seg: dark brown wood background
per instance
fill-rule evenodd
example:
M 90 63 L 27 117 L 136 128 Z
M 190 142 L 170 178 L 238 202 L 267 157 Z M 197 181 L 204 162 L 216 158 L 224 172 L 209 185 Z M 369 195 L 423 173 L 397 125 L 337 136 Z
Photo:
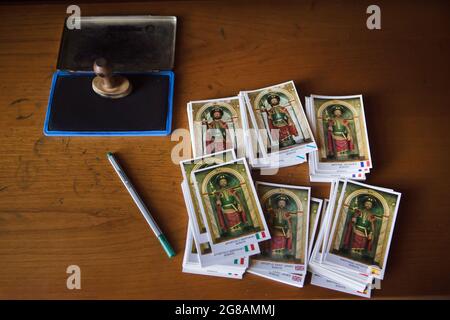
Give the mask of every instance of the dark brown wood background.
M 82 15 L 144 14 L 175 15 L 179 18 L 177 41 L 174 113 L 173 128 L 187 128 L 186 104 L 189 100 L 215 98 L 233 95 L 243 89 L 252 89 L 294 79 L 302 99 L 309 94 L 363 94 L 374 166 L 367 182 L 397 190 L 403 193 L 385 278 L 381 290 L 373 292 L 376 298 L 450 297 L 449 218 L 449 55 L 449 2 L 377 1 L 382 10 L 382 30 L 371 31 L 366 28 L 366 9 L 373 1 L 307 1 L 299 2 L 263 1 L 209 2 L 173 1 L 145 3 L 81 4 Z M 247 274 L 242 281 L 181 273 L 187 216 L 180 188 L 181 174 L 178 165 L 171 162 L 171 150 L 177 144 L 168 137 L 114 137 L 108 138 L 64 137 L 44 137 L 42 131 L 51 79 L 55 67 L 63 21 L 66 15 L 66 4 L 0 5 L 0 298 L 146 298 L 206 298 L 253 299 L 352 298 L 347 295 L 306 284 L 305 288 L 298 289 Z M 174 259 L 168 259 L 105 157 L 107 151 L 117 152 L 124 166 L 178 254 Z M 267 181 L 310 186 L 306 164 L 281 170 L 277 176 L 263 178 Z M 82 272 L 82 290 L 66 289 L 66 267 L 72 264 L 80 265 Z M 314 197 L 327 197 L 327 184 L 312 184 Z

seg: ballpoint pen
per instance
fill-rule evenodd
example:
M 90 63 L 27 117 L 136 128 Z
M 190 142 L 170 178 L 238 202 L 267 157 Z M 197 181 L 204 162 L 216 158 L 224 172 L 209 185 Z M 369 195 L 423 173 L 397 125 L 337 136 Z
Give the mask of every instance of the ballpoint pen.
M 130 194 L 135 203 L 138 207 L 145 219 L 160 242 L 167 254 L 170 258 L 175 256 L 175 252 L 162 232 L 158 226 L 144 203 L 138 194 L 130 181 L 118 162 L 112 153 L 108 151 L 107 155 L 108 159 L 117 173 L 119 177 Z

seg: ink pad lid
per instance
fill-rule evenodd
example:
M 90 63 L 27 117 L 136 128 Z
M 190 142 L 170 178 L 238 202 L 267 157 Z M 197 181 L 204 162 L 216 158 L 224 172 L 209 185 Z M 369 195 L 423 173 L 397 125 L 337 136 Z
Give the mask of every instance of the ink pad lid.
M 116 72 L 146 72 L 172 70 L 174 66 L 176 29 L 177 20 L 176 16 L 161 16 L 144 15 L 140 16 L 81 16 L 79 22 L 79 29 L 75 28 L 70 29 L 65 22 L 57 62 L 57 69 L 67 71 L 92 71 L 93 61 L 101 57 L 106 59 Z

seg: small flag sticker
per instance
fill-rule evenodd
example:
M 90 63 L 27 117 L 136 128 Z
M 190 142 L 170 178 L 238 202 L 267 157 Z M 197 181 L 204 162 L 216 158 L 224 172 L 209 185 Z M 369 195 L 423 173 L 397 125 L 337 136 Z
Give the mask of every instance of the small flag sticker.
M 369 160 L 364 162 L 360 162 L 361 167 L 370 167 L 370 161 Z
M 254 244 L 251 244 L 248 246 L 249 245 L 245 246 L 244 247 L 245 252 L 252 251 L 256 250 L 255 249 L 255 248 Z
M 256 234 L 256 237 L 258 240 L 266 238 L 265 232 L 263 231 L 261 232 Z

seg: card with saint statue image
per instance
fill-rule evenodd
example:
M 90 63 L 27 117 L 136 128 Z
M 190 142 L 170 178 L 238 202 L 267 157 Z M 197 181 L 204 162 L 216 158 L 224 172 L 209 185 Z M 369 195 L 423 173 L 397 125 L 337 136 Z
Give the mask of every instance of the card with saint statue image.
M 267 170 L 272 169 L 277 170 L 278 168 L 300 164 L 306 161 L 306 156 L 301 152 L 299 152 L 294 149 L 288 150 L 290 151 L 280 156 L 280 153 L 275 153 L 268 157 L 265 157 L 262 151 L 263 148 L 266 149 L 268 145 L 261 145 L 257 136 L 258 130 L 253 125 L 252 120 L 251 122 L 248 108 L 242 108 L 246 110 L 242 112 L 244 128 L 244 137 L 246 149 L 246 157 L 248 158 L 249 164 L 253 169 L 262 169 Z M 241 105 L 245 106 L 245 99 L 242 92 L 238 95 L 241 100 Z
M 369 143 L 362 95 L 342 96 L 334 96 L 312 95 L 307 99 L 311 109 L 311 118 L 318 142 L 319 150 L 314 155 L 316 163 L 316 169 L 319 171 L 353 171 L 364 168 L 372 169 L 372 162 Z
M 341 267 L 362 273 L 367 273 L 378 279 L 383 279 L 396 218 L 401 196 L 400 193 L 383 188 L 376 187 L 354 181 L 347 180 L 343 190 L 336 211 L 325 253 L 325 260 Z
M 331 227 L 333 218 L 336 210 L 334 209 L 339 200 L 347 182 L 346 180 L 335 180 L 331 185 L 329 201 L 320 221 L 318 234 L 308 262 L 308 271 L 312 272 L 315 285 L 325 286 L 328 283 L 316 283 L 317 278 L 314 275 L 319 275 L 326 278 L 334 282 L 338 285 L 334 285 L 330 282 L 326 287 L 335 290 L 342 288 L 346 288 L 351 293 L 364 292 L 373 279 L 370 275 L 362 272 L 356 272 L 325 260 L 324 257 L 328 241 L 329 228 Z
M 238 96 L 224 98 L 189 102 L 187 106 L 190 133 L 193 152 L 195 157 L 211 154 L 229 149 L 234 149 L 238 158 L 245 156 L 244 135 L 243 130 L 242 107 Z
M 277 153 L 284 153 L 291 151 L 292 157 L 291 161 L 295 160 L 300 161 L 297 155 L 305 154 L 318 149 L 293 81 L 283 83 L 260 89 L 251 91 L 243 91 L 239 94 L 243 96 L 247 107 L 249 111 L 250 120 L 257 131 L 258 143 L 265 148 L 261 148 L 265 158 L 272 154 Z M 293 149 L 298 153 L 292 153 Z
M 211 247 L 213 253 L 229 251 L 250 244 L 270 239 L 270 234 L 258 200 L 248 166 L 245 157 L 222 164 L 194 171 L 191 174 L 191 178 L 194 183 L 199 205 L 205 224 Z
M 306 274 L 308 255 L 308 242 L 310 203 L 310 187 L 304 187 L 260 182 L 256 182 L 256 187 L 258 195 L 271 235 L 271 239 L 260 244 L 261 255 L 252 256 L 251 263 L 251 269 L 277 270 L 285 272 Z
M 325 260 L 326 250 L 328 246 L 332 225 L 344 194 L 343 189 L 344 191 L 348 180 L 337 180 L 331 184 L 333 185 L 330 191 L 330 201 L 328 202 L 326 210 L 320 222 L 319 230 L 316 241 L 311 254 L 308 266 L 312 271 L 333 279 L 339 282 L 343 283 L 347 286 L 360 291 L 364 289 L 374 279 L 369 273 L 357 271 L 343 267 L 335 263 Z
M 193 226 L 196 218 L 194 213 L 190 212 L 192 205 L 189 203 L 191 198 L 190 197 L 189 188 L 185 180 L 181 185 L 189 216 L 189 230 L 188 237 L 186 241 L 190 241 L 189 237 L 193 237 L 192 243 L 195 248 L 195 252 L 191 252 L 188 257 L 192 260 L 199 261 L 199 268 L 205 268 L 217 265 L 222 265 L 232 261 L 236 264 L 243 261 L 242 259 L 247 259 L 248 256 L 260 253 L 258 242 L 256 240 L 250 244 L 235 248 L 234 250 L 222 251 L 213 253 L 209 241 L 200 243 L 195 240 L 195 232 Z
M 205 224 L 202 217 L 195 192 L 194 184 L 191 180 L 191 172 L 200 169 L 227 162 L 236 159 L 235 153 L 233 149 L 228 150 L 208 155 L 198 157 L 181 161 L 180 166 L 183 177 L 183 183 L 186 184 L 186 189 L 187 199 L 186 204 L 189 217 L 191 221 L 193 235 L 196 242 L 199 243 L 204 243 L 209 241 L 207 236 Z

